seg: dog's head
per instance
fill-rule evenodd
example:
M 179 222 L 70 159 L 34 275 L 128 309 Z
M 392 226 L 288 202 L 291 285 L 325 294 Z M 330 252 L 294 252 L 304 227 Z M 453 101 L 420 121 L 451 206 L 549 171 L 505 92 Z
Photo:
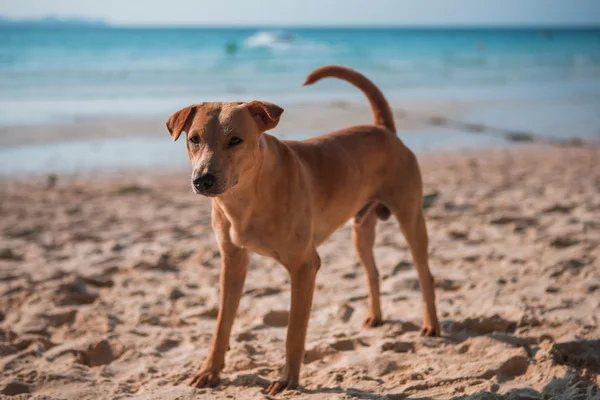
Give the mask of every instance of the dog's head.
M 166 123 L 168 129 L 174 141 L 178 139 L 182 132 L 186 133 L 186 143 L 187 153 L 192 165 L 192 188 L 197 193 L 212 197 L 225 193 L 252 171 L 260 154 L 259 142 L 262 133 L 277 126 L 283 109 L 274 104 L 258 101 L 246 102 L 220 102 L 196 104 L 183 109 L 172 115 Z

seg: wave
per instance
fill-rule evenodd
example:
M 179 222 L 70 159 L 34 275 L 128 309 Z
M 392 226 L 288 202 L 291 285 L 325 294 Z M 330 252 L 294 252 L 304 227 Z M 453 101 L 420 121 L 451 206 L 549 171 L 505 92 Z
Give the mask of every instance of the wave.
M 315 54 L 333 54 L 340 53 L 341 49 L 336 48 L 326 43 L 308 40 L 299 37 L 299 36 L 282 31 L 260 31 L 244 39 L 244 44 L 245 49 L 265 49 L 278 52 L 294 52 Z
M 264 48 L 283 49 L 287 49 L 291 47 L 291 42 L 293 39 L 291 35 L 284 34 L 282 31 L 262 31 L 250 36 L 244 40 L 245 47 L 250 48 Z

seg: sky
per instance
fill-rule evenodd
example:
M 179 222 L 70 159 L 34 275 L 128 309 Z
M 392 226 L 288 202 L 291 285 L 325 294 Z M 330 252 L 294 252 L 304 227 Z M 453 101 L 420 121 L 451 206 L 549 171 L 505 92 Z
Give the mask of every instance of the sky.
M 324 25 L 529 25 L 600 25 L 600 0 L 147 0 L 143 1 L 113 0 L 0 0 L 0 15 L 13 18 L 35 18 L 49 16 L 103 19 L 114 25 Z

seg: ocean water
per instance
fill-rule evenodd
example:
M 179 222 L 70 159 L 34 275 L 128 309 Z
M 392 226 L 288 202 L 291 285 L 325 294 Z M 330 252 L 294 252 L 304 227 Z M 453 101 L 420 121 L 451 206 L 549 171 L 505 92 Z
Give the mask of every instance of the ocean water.
M 166 119 L 173 111 L 193 103 L 214 100 L 246 100 L 259 99 L 280 103 L 287 109 L 297 102 L 344 100 L 366 102 L 359 90 L 344 82 L 327 79 L 309 87 L 301 87 L 306 75 L 314 69 L 325 64 L 341 64 L 358 69 L 374 81 L 390 100 L 473 100 L 471 108 L 459 115 L 463 123 L 482 124 L 498 129 L 532 132 L 545 136 L 600 138 L 600 29 L 324 29 L 143 29 L 99 27 L 40 28 L 0 27 L 0 126 L 10 127 L 6 134 L 16 135 L 20 126 L 71 122 L 85 119 L 120 118 L 149 118 Z M 0 147 L 0 175 L 62 173 L 138 167 L 187 165 L 187 161 L 180 143 L 173 145 L 168 139 L 150 135 L 145 138 L 96 138 L 86 134 L 86 139 L 70 142 L 56 142 Z M 507 145 L 502 139 L 461 131 L 455 127 L 434 127 L 426 132 L 401 132 L 402 139 L 416 151 L 498 146 Z M 299 139 L 315 134 L 311 132 L 296 132 L 286 136 Z
M 0 28 L 0 126 L 72 121 L 85 118 L 122 117 L 163 117 L 179 107 L 206 100 L 250 100 L 255 98 L 282 102 L 361 99 L 362 94 L 344 82 L 325 81 L 309 88 L 300 86 L 306 75 L 318 66 L 334 63 L 356 68 L 374 80 L 389 98 L 501 99 L 556 100 L 600 99 L 600 29 L 278 29 L 215 29 L 29 28 Z

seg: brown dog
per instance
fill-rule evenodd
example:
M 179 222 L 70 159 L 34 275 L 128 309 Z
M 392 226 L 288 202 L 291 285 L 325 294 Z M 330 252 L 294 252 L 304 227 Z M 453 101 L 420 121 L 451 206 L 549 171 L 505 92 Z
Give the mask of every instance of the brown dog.
M 418 274 L 425 306 L 422 334 L 431 336 L 439 334 L 432 277 L 428 264 L 428 238 L 422 210 L 422 181 L 416 157 L 396 135 L 392 112 L 385 98 L 372 82 L 356 71 L 340 66 L 326 66 L 313 71 L 306 79 L 305 86 L 324 78 L 336 77 L 352 83 L 364 92 L 370 102 L 375 125 L 355 126 L 303 141 L 281 141 L 266 133 L 278 124 L 283 109 L 273 104 L 259 101 L 226 103 L 204 103 L 190 106 L 175 113 L 166 123 L 173 140 L 187 132 L 187 153 L 193 167 L 192 183 L 195 192 L 212 198 L 212 223 L 221 249 L 220 306 L 215 337 L 208 356 L 191 382 L 194 387 L 216 386 L 223 368 L 233 322 L 241 296 L 251 252 L 274 258 L 286 268 L 291 278 L 291 307 L 287 334 L 285 367 L 280 380 L 271 384 L 266 392 L 273 394 L 296 387 L 304 354 L 305 339 L 320 258 L 316 250 L 337 229 L 354 216 L 353 241 L 359 258 L 366 271 L 369 288 L 369 315 L 364 324 L 371 327 L 382 324 L 380 304 L 379 277 L 373 254 L 377 218 L 386 219 L 391 213 L 397 218 L 412 254 Z

